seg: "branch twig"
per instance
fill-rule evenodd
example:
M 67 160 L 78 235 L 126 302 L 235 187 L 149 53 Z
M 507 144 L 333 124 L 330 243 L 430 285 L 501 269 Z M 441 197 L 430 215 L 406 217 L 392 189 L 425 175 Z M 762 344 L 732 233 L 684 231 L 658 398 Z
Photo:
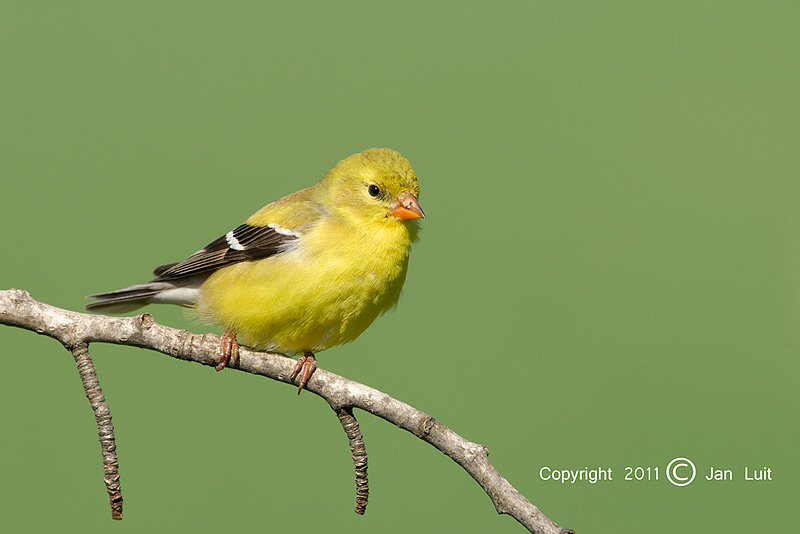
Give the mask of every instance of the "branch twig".
M 352 412 L 352 408 L 347 407 L 336 409 L 337 415 L 348 437 L 350 447 L 352 454 L 355 467 L 356 495 L 356 503 L 355 512 L 361 515 L 365 513 L 369 494 L 367 470 L 367 456 L 362 434 L 357 421 Z
M 511 515 L 531 532 L 539 534 L 567 534 L 573 532 L 556 525 L 501 476 L 488 460 L 488 451 L 484 446 L 466 440 L 430 416 L 378 390 L 318 368 L 306 386 L 307 390 L 324 398 L 339 415 L 346 430 L 355 420 L 349 421 L 353 408 L 358 408 L 384 419 L 426 441 L 461 465 L 478 483 L 490 497 L 498 513 Z M 214 367 L 219 338 L 211 334 L 198 335 L 157 324 L 148 313 L 132 317 L 112 317 L 86 314 L 59 309 L 37 301 L 23 290 L 0 291 L 0 323 L 31 330 L 58 340 L 69 350 L 93 342 L 111 343 L 150 349 L 184 360 L 192 361 Z M 281 354 L 251 351 L 243 347 L 238 361 L 229 367 L 292 384 L 290 377 L 295 361 Z M 366 506 L 366 464 L 363 479 L 359 479 L 357 465 L 357 489 L 361 489 L 360 482 L 364 482 L 364 506 Z M 348 432 L 355 461 L 359 445 Z
M 109 496 L 109 501 L 113 520 L 121 520 L 123 502 L 119 478 L 117 454 L 111 414 L 98 380 L 94 366 L 88 351 L 88 345 L 82 343 L 72 349 L 72 354 L 75 359 L 84 390 L 94 412 L 96 421 L 103 459 L 104 471 L 104 479 Z

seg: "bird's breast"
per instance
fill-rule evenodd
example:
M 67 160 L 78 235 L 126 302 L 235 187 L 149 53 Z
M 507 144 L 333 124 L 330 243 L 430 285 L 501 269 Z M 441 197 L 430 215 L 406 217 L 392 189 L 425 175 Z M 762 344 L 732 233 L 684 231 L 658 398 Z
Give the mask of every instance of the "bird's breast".
M 317 351 L 354 340 L 381 314 L 395 305 L 404 282 L 408 263 L 410 240 L 408 232 L 400 225 L 373 228 L 372 232 L 354 231 L 345 225 L 330 224 L 311 230 L 284 252 L 266 259 L 232 265 L 212 274 L 201 289 L 200 312 L 214 321 L 235 330 L 243 343 L 258 347 L 288 352 Z

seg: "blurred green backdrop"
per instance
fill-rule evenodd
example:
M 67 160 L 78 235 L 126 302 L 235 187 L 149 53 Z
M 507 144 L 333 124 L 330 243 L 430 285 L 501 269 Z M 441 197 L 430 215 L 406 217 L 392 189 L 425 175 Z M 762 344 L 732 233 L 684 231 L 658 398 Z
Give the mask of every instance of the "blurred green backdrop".
M 786 530 L 800 526 L 786 500 L 798 495 L 797 421 L 800 336 L 800 155 L 797 2 L 644 2 L 372 3 L 142 2 L 4 2 L 0 17 L 0 171 L 2 178 L 0 288 L 23 288 L 47 303 L 79 311 L 87 294 L 147 280 L 154 265 L 179 260 L 232 228 L 263 204 L 313 183 L 337 160 L 372 146 L 391 146 L 407 156 L 419 175 L 426 218 L 399 309 L 377 321 L 356 343 L 320 354 L 321 367 L 376 387 L 431 414 L 460 434 L 488 446 L 495 467 L 551 518 L 580 533 Z M 54 340 L 0 326 L 4 370 L 0 375 L 0 516 L 7 531 L 338 532 L 522 532 L 515 520 L 496 516 L 488 497 L 458 466 L 429 446 L 369 414 L 359 414 L 370 458 L 371 501 L 365 518 L 353 514 L 354 487 L 346 437 L 324 401 L 277 383 L 232 371 L 220 372 L 132 348 L 97 345 L 91 349 L 116 426 L 126 514 L 121 524 L 110 521 L 93 418 L 71 358 Z M 612 467 L 610 482 L 565 484 L 540 479 L 542 468 Z M 672 486 L 663 475 L 667 462 L 682 455 L 697 464 L 697 480 L 687 487 Z M 176 308 L 150 307 L 158 322 L 201 331 Z M 659 481 L 624 481 L 625 466 L 659 467 Z M 772 468 L 772 481 L 746 482 L 743 469 Z M 714 482 L 703 478 L 712 466 L 733 471 L 734 481 Z

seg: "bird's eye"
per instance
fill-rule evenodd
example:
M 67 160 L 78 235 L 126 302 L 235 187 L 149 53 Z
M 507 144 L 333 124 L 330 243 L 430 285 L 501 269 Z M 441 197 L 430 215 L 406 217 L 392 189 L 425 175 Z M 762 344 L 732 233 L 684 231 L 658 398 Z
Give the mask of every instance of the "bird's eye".
M 370 196 L 374 197 L 378 197 L 380 194 L 380 188 L 376 185 L 371 183 L 368 187 L 368 192 Z

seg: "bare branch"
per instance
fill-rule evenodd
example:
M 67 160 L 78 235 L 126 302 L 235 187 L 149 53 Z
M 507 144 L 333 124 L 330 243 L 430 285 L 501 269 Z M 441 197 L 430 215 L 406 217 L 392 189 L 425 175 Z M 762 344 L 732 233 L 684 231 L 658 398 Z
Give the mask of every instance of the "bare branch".
M 549 519 L 501 476 L 488 460 L 488 451 L 484 446 L 466 440 L 430 416 L 380 391 L 318 368 L 306 386 L 307 390 L 324 398 L 338 414 L 358 408 L 384 419 L 426 441 L 461 465 L 478 483 L 490 497 L 498 513 L 511 515 L 531 532 L 542 534 L 565 534 L 573 532 L 560 527 Z M 27 329 L 57 339 L 69 349 L 89 342 L 102 342 L 147 348 L 178 358 L 214 367 L 219 337 L 211 334 L 197 335 L 157 324 L 148 313 L 132 317 L 109 317 L 62 310 L 36 301 L 27 292 L 20 290 L 0 291 L 0 323 Z M 281 354 L 251 351 L 242 347 L 238 360 L 229 367 L 288 383 L 296 361 Z
M 104 471 L 104 479 L 109 496 L 109 501 L 113 520 L 121 520 L 123 502 L 119 478 L 118 465 L 111 413 L 101 390 L 94 366 L 85 343 L 82 343 L 72 349 L 72 353 L 75 359 L 85 392 L 95 414 L 103 459 Z
M 347 435 L 355 466 L 356 496 L 356 503 L 355 512 L 361 515 L 365 513 L 366 507 L 368 503 L 368 496 L 369 492 L 367 470 L 367 455 L 361 432 L 357 421 L 352 413 L 352 409 L 348 407 L 336 409 L 337 414 L 342 425 Z

